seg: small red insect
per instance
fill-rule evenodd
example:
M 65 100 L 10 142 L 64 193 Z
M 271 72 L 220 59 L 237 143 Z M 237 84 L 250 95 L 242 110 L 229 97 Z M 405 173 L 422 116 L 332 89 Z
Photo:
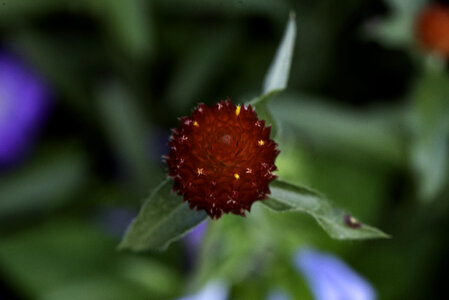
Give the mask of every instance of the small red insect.
M 264 199 L 269 190 L 269 183 L 277 177 L 271 172 L 276 171 L 275 160 L 280 151 L 276 149 L 277 145 L 270 137 L 271 126 L 265 126 L 265 121 L 258 119 L 256 113 L 250 106 L 236 106 L 228 99 L 210 107 L 200 103 L 191 116 L 180 118 L 180 125 L 179 129 L 174 129 L 169 143 L 170 151 L 166 159 L 170 175 L 174 180 L 173 190 L 184 197 L 184 201 L 188 201 L 191 208 L 203 209 L 213 218 L 220 218 L 223 213 L 232 213 L 244 216 L 246 210 L 250 211 L 251 206 L 255 201 Z
M 449 7 L 441 4 L 434 4 L 422 11 L 417 20 L 417 37 L 420 43 L 426 50 L 435 52 L 449 59 Z

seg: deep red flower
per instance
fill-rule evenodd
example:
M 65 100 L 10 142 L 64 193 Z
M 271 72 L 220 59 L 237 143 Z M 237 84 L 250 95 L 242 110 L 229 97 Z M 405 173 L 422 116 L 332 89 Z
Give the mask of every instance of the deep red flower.
M 255 201 L 264 199 L 269 190 L 269 183 L 277 177 L 272 172 L 277 169 L 274 163 L 279 151 L 275 142 L 270 139 L 271 126 L 265 126 L 265 121 L 258 119 L 255 111 L 249 106 L 236 106 L 228 99 L 215 104 L 212 108 L 200 103 L 191 116 L 180 118 L 180 125 L 179 129 L 174 129 L 169 143 L 170 151 L 166 159 L 170 175 L 174 180 L 173 190 L 184 197 L 184 201 L 188 201 L 191 208 L 203 209 L 213 218 L 220 218 L 223 213 L 233 213 L 245 216 L 245 210 L 250 210 L 251 206 Z
M 417 20 L 417 37 L 420 43 L 426 50 L 438 53 L 444 57 L 449 58 L 449 7 L 441 4 L 434 4 L 422 11 Z

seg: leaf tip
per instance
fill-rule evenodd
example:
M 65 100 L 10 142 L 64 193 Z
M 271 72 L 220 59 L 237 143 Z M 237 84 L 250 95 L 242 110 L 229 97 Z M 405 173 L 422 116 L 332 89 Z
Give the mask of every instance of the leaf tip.
M 118 244 L 115 249 L 118 253 L 119 252 L 127 250 L 129 248 L 122 242 Z
M 392 239 L 393 237 L 393 236 L 382 231 L 381 230 L 381 235 L 383 235 L 379 238 L 389 239 Z
M 126 239 L 126 237 L 124 237 L 116 247 L 116 251 L 121 251 L 132 250 L 132 246 L 130 246 Z
M 372 233 L 372 235 L 366 238 L 373 239 L 392 239 L 392 237 L 391 235 L 386 233 L 383 231 L 376 228 L 374 228 L 365 224 L 362 224 L 362 229 L 369 229 Z

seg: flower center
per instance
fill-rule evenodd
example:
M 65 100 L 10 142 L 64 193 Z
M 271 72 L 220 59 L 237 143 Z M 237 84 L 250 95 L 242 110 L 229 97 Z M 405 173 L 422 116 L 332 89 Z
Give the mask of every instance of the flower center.
M 225 134 L 221 135 L 221 136 L 219 140 L 222 144 L 230 145 L 231 141 L 231 136 L 228 134 Z

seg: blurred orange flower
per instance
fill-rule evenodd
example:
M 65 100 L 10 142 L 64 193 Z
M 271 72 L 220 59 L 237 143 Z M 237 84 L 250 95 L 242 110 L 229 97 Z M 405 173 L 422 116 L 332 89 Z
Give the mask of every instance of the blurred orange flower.
M 417 20 L 417 37 L 420 44 L 427 50 L 439 54 L 446 58 L 449 58 L 449 6 L 438 4 L 433 4 L 422 11 Z

